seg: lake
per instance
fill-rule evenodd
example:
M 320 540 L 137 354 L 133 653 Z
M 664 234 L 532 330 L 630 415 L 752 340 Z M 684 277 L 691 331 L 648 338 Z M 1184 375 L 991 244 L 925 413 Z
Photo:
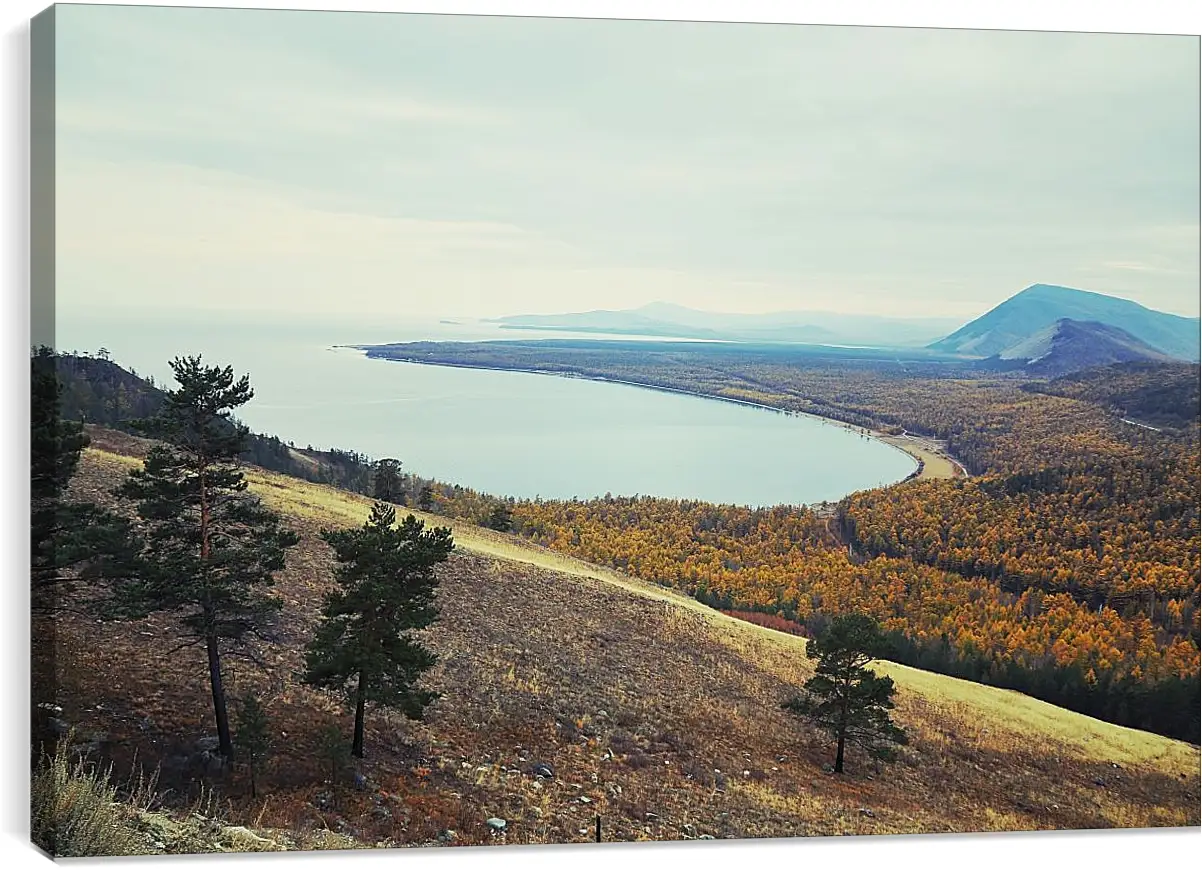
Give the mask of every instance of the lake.
M 276 435 L 299 446 L 334 447 L 402 460 L 404 470 L 494 494 L 562 499 L 641 494 L 760 506 L 834 501 L 853 491 L 899 481 L 913 470 L 916 462 L 898 450 L 828 422 L 730 403 L 624 385 L 533 374 L 420 365 L 370 359 L 344 345 L 423 340 L 479 340 L 527 337 L 485 323 L 424 321 L 392 322 L 265 317 L 234 322 L 208 314 L 120 317 L 59 311 L 57 342 L 61 351 L 109 349 L 114 362 L 173 385 L 167 360 L 179 354 L 195 354 L 250 375 L 256 397 L 239 411 L 240 418 L 255 431 Z M 574 337 L 569 333 L 547 334 L 542 337 Z

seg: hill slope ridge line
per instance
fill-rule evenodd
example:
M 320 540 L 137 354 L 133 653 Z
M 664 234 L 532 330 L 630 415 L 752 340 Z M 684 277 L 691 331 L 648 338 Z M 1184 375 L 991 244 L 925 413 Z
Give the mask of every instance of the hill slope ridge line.
M 1158 768 L 1175 771 L 1202 763 L 1200 748 L 1178 740 L 1102 721 L 1013 691 L 918 669 L 889 661 L 874 662 L 876 670 L 893 678 L 901 691 L 915 694 L 931 705 L 973 709 L 993 727 L 1010 730 L 1029 738 L 1044 737 L 1053 739 L 1081 758 L 1126 763 L 1151 763 Z M 743 650 L 749 642 L 768 645 L 804 657 L 806 639 L 734 618 L 678 592 L 466 522 L 404 506 L 399 511 L 413 514 L 428 525 L 450 527 L 457 549 L 505 562 L 516 562 L 557 573 L 592 579 L 641 597 L 700 614 L 714 630 L 715 639 Z M 251 489 L 269 507 L 283 514 L 359 526 L 369 515 L 372 498 L 247 465 L 244 473 Z M 84 451 L 93 462 L 134 467 L 141 462 L 140 458 L 91 446 Z

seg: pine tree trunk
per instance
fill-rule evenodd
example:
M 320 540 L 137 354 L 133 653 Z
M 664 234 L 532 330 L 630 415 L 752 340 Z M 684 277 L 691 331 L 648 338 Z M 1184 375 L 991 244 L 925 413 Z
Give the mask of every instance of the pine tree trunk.
M 352 750 L 352 755 L 358 758 L 363 758 L 365 705 L 366 679 L 364 671 L 359 671 L 356 702 L 356 714 Z
M 221 669 L 220 654 L 216 637 L 210 636 L 206 641 L 206 647 L 208 656 L 210 679 L 220 750 L 221 754 L 228 760 L 233 760 L 233 750 Z
M 834 769 L 834 773 L 843 773 L 844 769 L 845 741 L 845 735 L 841 732 L 838 739 L 836 759 Z

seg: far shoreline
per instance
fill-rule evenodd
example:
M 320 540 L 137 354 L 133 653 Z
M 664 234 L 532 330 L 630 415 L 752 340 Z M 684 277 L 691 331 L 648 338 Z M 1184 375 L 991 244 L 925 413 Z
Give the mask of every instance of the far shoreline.
M 335 347 L 360 351 L 366 359 L 377 359 L 383 361 L 464 369 L 535 374 L 615 384 L 694 397 L 699 399 L 720 401 L 752 407 L 781 414 L 806 417 L 827 425 L 833 425 L 858 434 L 862 434 L 907 455 L 915 464 L 914 472 L 888 486 L 894 486 L 913 480 L 950 479 L 967 476 L 967 470 L 957 459 L 933 446 L 917 442 L 921 436 L 895 435 L 812 412 L 788 410 L 750 400 L 683 389 L 601 376 L 523 368 L 514 366 L 481 365 L 443 361 L 393 357 L 370 353 L 376 345 L 340 345 Z

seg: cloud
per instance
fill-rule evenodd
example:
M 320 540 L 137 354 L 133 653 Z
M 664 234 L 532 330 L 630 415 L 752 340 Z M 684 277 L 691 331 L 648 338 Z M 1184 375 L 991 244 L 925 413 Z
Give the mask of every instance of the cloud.
M 376 303 L 400 284 L 418 294 L 410 304 L 517 310 L 611 307 L 616 299 L 783 309 L 824 306 L 910 313 L 977 313 L 1034 281 L 1078 281 L 1187 314 L 1198 307 L 1198 43 L 1189 37 L 343 14 L 138 7 L 61 7 L 59 135 L 63 230 L 62 275 L 88 276 L 89 292 L 134 299 L 136 287 L 192 285 L 217 298 L 318 307 L 336 297 Z

